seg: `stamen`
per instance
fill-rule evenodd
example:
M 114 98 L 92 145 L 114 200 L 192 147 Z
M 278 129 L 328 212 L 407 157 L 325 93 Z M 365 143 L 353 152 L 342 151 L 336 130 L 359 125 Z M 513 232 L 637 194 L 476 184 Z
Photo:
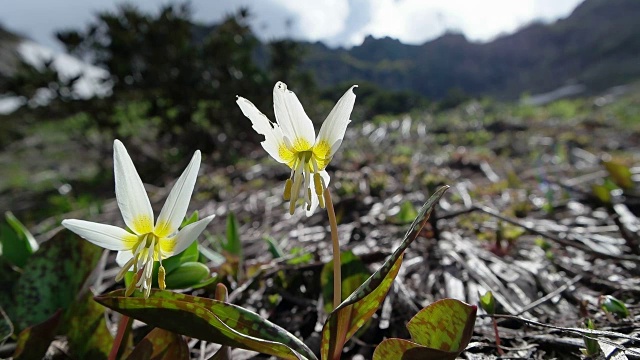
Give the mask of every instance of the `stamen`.
M 293 215 L 298 197 L 303 176 L 301 173 L 301 168 L 303 164 L 302 162 L 299 162 L 298 167 L 295 172 L 294 176 L 294 180 L 292 188 L 292 194 L 290 202 L 290 215 Z
M 291 198 L 291 193 L 293 181 L 292 182 L 291 178 L 288 178 L 285 183 L 285 187 L 283 195 L 283 199 L 288 202 Z
M 135 259 L 133 256 L 122 268 L 118 273 L 115 279 L 116 283 L 117 282 L 121 281 L 124 277 L 125 275 L 134 263 Z
M 314 174 L 314 181 L 315 191 L 319 201 L 319 205 L 321 208 L 325 208 L 323 193 L 324 191 L 324 186 L 323 180 L 319 173 L 317 172 L 315 173 Z
M 158 281 L 159 287 L 162 291 L 163 290 L 166 288 L 165 277 L 165 269 L 161 264 L 158 271 Z
M 139 278 L 139 274 L 137 273 L 136 272 L 132 281 L 126 289 L 125 294 L 127 297 L 131 295 L 134 291 L 138 285 L 137 284 Z

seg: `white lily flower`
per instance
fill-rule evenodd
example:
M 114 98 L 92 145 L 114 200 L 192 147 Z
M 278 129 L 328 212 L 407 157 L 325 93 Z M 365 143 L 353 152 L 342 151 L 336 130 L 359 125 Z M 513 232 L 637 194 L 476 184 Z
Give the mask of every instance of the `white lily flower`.
M 323 193 L 330 180 L 329 174 L 324 170 L 342 143 L 356 97 L 353 90 L 357 85 L 352 86 L 341 98 L 329 114 L 322 125 L 317 137 L 312 122 L 305 112 L 295 93 L 289 90 L 284 82 L 277 82 L 273 91 L 276 122 L 272 122 L 248 100 L 238 96 L 237 103 L 245 116 L 251 120 L 254 130 L 266 138 L 260 145 L 277 161 L 288 165 L 291 169 L 291 175 L 285 184 L 284 199 L 290 201 L 290 214 L 294 213 L 296 203 L 302 190 L 303 207 L 306 211 L 307 216 L 311 216 L 318 205 L 324 208 Z
M 200 234 L 215 216 L 212 215 L 182 228 L 178 229 L 186 214 L 191 195 L 193 191 L 201 160 L 200 151 L 196 151 L 191 161 L 172 189 L 155 223 L 153 211 L 142 182 L 125 147 L 119 140 L 114 140 L 114 167 L 116 198 L 125 223 L 131 232 L 115 226 L 74 219 L 63 220 L 62 225 L 88 241 L 110 250 L 118 251 L 116 261 L 122 268 L 115 280 L 120 281 L 128 270 L 132 270 L 137 273 L 142 268 L 142 275 L 126 290 L 129 296 L 137 286 L 148 297 L 151 290 L 153 262 L 160 261 L 160 266 L 158 283 L 161 289 L 165 288 L 163 260 L 185 250 Z

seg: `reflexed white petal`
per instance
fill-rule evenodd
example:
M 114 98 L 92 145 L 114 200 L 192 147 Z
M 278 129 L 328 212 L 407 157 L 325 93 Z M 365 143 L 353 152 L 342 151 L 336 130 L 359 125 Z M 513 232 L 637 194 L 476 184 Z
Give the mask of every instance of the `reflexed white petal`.
M 140 235 L 151 231 L 153 227 L 153 211 L 142 182 L 125 147 L 119 140 L 114 140 L 114 164 L 115 186 L 117 202 L 123 217 L 126 224 L 131 230 Z
M 322 141 L 326 141 L 329 146 L 331 146 L 331 152 L 330 156 L 333 156 L 339 147 L 344 137 L 347 126 L 350 121 L 350 116 L 353 109 L 356 97 L 353 90 L 358 85 L 354 85 L 342 96 L 327 117 L 322 125 L 316 142 Z
M 265 140 L 261 144 L 271 157 L 277 161 L 283 163 L 287 162 L 279 156 L 279 145 L 284 142 L 282 131 L 280 127 L 277 123 L 273 123 L 262 113 L 257 109 L 253 103 L 246 99 L 238 96 L 236 101 L 244 115 L 251 120 L 253 128 L 257 133 L 265 136 Z
M 319 204 L 318 196 L 315 191 L 315 183 L 314 178 L 315 177 L 311 176 L 310 187 L 312 193 L 311 196 L 311 206 L 309 210 L 304 209 L 307 217 L 312 216 Z M 330 180 L 330 176 L 325 170 L 318 172 L 324 181 L 325 188 L 329 185 Z
M 163 258 L 169 257 L 180 253 L 186 249 L 202 232 L 211 221 L 215 215 L 211 215 L 194 223 L 188 225 L 181 229 L 172 241 L 176 241 L 173 245 L 171 250 L 166 249 L 166 248 L 162 243 L 161 246 L 163 249 Z
M 192 195 L 199 169 L 201 160 L 201 154 L 198 149 L 193 156 L 189 164 L 180 177 L 174 185 L 164 205 L 156 222 L 154 230 L 154 234 L 159 237 L 164 237 L 169 236 L 177 231 L 185 216 Z
M 133 258 L 133 254 L 131 251 L 125 250 L 123 251 L 119 251 L 117 254 L 116 261 L 119 266 L 122 267 L 131 259 Z
M 74 219 L 68 219 L 61 222 L 63 226 L 85 239 L 98 246 L 111 250 L 129 250 L 134 246 L 138 239 L 136 235 L 130 233 L 125 230 L 115 226 Z
M 274 104 L 274 110 L 277 122 L 281 127 L 283 134 L 288 137 L 291 141 L 295 142 L 302 139 L 309 143 L 310 147 L 314 144 L 315 138 L 315 132 L 312 122 L 305 112 L 295 93 L 287 89 L 287 85 L 282 82 L 277 82 L 273 90 Z

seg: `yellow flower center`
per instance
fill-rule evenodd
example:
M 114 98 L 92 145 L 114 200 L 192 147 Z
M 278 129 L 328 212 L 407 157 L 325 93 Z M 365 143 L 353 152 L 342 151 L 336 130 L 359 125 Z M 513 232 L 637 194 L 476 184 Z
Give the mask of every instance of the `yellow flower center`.
M 282 143 L 278 149 L 279 155 L 292 170 L 291 175 L 285 184 L 284 199 L 290 201 L 290 214 L 294 213 L 296 203 L 300 196 L 300 191 L 302 187 L 303 194 L 302 198 L 308 210 L 311 206 L 311 201 L 312 191 L 314 191 L 318 197 L 320 206 L 324 209 L 323 192 L 326 186 L 320 176 L 319 172 L 325 169 L 331 159 L 330 155 L 331 147 L 327 141 L 321 140 L 312 146 L 308 141 L 299 138 L 289 145 Z M 314 184 L 314 189 L 311 189 L 311 176 L 313 176 Z
M 154 261 L 160 261 L 160 266 L 158 274 L 158 284 L 161 289 L 165 289 L 165 271 L 162 265 L 162 251 L 163 245 L 158 236 L 152 232 L 138 236 L 138 240 L 131 249 L 133 256 L 122 268 L 116 277 L 116 281 L 120 281 L 124 276 L 132 267 L 135 274 L 134 280 L 126 290 L 126 295 L 129 296 L 136 287 L 145 293 L 145 297 L 149 297 L 152 281 L 153 265 Z

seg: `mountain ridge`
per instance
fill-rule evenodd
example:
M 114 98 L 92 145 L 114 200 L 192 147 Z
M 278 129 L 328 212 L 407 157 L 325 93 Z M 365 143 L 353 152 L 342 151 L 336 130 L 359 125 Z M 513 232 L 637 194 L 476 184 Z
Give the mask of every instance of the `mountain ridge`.
M 571 83 L 582 83 L 594 91 L 634 80 L 640 77 L 640 30 L 640 2 L 633 0 L 585 0 L 568 17 L 549 24 L 533 23 L 511 34 L 501 36 L 492 41 L 484 43 L 469 42 L 463 34 L 449 33 L 420 45 L 409 45 L 388 37 L 377 39 L 368 36 L 363 43 L 350 49 L 332 49 L 321 43 L 305 43 L 307 54 L 302 66 L 313 72 L 320 87 L 339 85 L 345 79 L 352 81 L 366 81 L 391 90 L 409 90 L 431 98 L 442 98 L 452 89 L 458 89 L 472 96 L 488 95 L 508 99 L 519 98 L 524 92 L 546 92 Z

